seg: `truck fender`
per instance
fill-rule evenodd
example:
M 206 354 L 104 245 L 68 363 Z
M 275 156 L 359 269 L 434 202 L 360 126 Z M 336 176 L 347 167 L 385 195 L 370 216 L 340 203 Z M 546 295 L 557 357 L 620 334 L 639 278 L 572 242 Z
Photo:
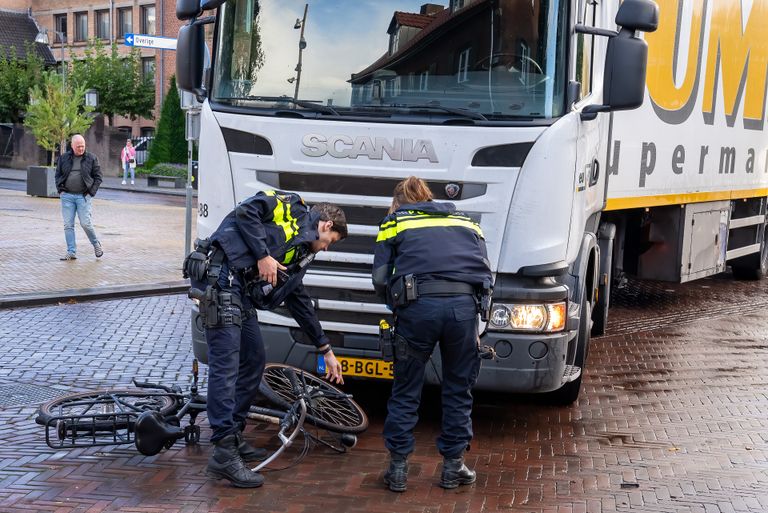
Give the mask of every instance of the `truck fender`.
M 566 284 L 571 292 L 568 299 L 573 303 L 580 304 L 582 299 L 581 297 L 582 285 L 585 284 L 584 290 L 589 296 L 590 302 L 592 302 L 594 291 L 597 285 L 597 281 L 599 274 L 600 252 L 596 234 L 591 232 L 585 232 L 582 239 L 580 250 L 576 259 L 569 268 L 569 272 L 564 276 Z

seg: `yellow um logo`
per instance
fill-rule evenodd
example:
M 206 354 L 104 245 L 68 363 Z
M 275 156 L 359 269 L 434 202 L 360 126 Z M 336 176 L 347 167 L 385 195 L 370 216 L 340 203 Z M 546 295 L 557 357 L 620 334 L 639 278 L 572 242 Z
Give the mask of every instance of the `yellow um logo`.
M 703 87 L 702 113 L 705 123 L 714 124 L 715 108 L 723 108 L 728 126 L 734 126 L 737 113 L 742 103 L 744 128 L 763 130 L 766 99 L 766 80 L 768 72 L 768 37 L 764 34 L 768 23 L 768 0 L 754 0 L 746 24 L 742 23 L 742 6 L 740 2 L 717 0 L 712 2 L 708 35 L 705 29 L 708 0 L 690 0 L 691 14 L 683 13 L 683 0 L 656 0 L 660 8 L 659 30 L 645 35 L 649 48 L 647 84 L 652 105 L 658 116 L 667 123 L 678 124 L 688 120 L 698 96 L 699 87 Z M 716 106 L 718 82 L 722 82 L 723 107 Z M 681 40 L 685 33 L 680 26 L 689 18 L 690 24 L 687 41 Z M 702 61 L 705 45 L 707 54 L 702 76 Z M 678 60 L 687 56 L 687 61 L 680 66 Z M 683 75 L 678 78 L 677 69 Z

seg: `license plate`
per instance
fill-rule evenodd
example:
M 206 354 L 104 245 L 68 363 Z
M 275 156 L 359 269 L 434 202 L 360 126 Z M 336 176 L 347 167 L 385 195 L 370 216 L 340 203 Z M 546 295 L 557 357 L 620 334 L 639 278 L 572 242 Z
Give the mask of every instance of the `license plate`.
M 336 356 L 342 368 L 342 375 L 349 376 L 384 379 L 393 379 L 392 362 L 386 362 L 382 360 L 341 356 Z M 321 374 L 325 374 L 325 363 L 324 359 L 321 355 L 318 359 L 317 371 Z

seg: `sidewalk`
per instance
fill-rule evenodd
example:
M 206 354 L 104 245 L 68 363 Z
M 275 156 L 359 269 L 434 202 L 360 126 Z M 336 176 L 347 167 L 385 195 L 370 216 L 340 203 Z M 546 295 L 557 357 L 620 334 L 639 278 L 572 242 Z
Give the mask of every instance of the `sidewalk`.
M 66 251 L 59 199 L 32 197 L 23 192 L 0 189 L 0 308 L 60 302 L 74 299 L 119 297 L 184 292 L 188 287 L 182 277 L 181 266 L 184 255 L 185 211 L 183 207 L 104 200 L 97 195 L 93 203 L 93 222 L 104 249 L 104 256 L 98 260 L 78 221 L 75 227 L 78 246 L 77 261 L 62 261 L 58 260 Z M 0 179 L 25 179 L 26 171 L 0 169 Z M 131 185 L 121 186 L 119 178 L 106 177 L 103 188 L 129 189 Z M 155 188 L 137 185 L 136 190 L 156 193 Z M 164 194 L 185 195 L 185 190 L 167 190 Z M 192 240 L 197 234 L 193 220 Z
M 136 176 L 135 185 L 126 184 L 122 185 L 122 178 L 113 176 L 104 176 L 101 187 L 107 189 L 122 190 L 126 191 L 179 196 L 185 196 L 187 191 L 183 188 L 179 189 L 168 187 L 149 187 L 147 184 L 147 178 Z M 23 170 L 6 168 L 0 168 L 0 179 L 2 179 L 26 182 L 27 171 Z M 193 189 L 193 196 L 197 197 L 197 191 Z

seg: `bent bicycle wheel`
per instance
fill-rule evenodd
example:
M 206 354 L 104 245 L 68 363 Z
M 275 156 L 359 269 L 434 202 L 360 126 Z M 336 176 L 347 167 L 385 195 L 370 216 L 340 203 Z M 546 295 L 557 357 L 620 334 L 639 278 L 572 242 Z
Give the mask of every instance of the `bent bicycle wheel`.
M 59 397 L 41 405 L 35 420 L 38 424 L 49 425 L 54 418 L 67 422 L 78 431 L 90 431 L 94 430 L 104 431 L 124 429 L 133 426 L 138 415 L 145 411 L 157 411 L 164 416 L 172 414 L 178 409 L 176 397 L 161 393 L 150 393 L 133 390 L 116 389 L 72 394 Z
M 368 426 L 368 420 L 367 416 L 360 406 L 342 391 L 333 385 L 317 377 L 310 373 L 289 365 L 271 363 L 266 365 L 260 389 L 261 393 L 271 402 L 277 406 L 286 410 L 290 408 L 297 400 L 297 387 L 302 394 L 306 392 L 310 398 L 307 402 L 307 421 L 311 424 L 326 430 L 339 433 L 362 433 Z

